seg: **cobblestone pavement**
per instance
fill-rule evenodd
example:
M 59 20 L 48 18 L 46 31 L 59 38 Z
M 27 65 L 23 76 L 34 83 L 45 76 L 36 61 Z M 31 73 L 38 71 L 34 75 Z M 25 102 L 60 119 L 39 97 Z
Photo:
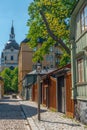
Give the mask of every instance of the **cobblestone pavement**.
M 37 116 L 37 104 L 35 102 L 27 101 L 20 101 L 20 103 L 25 113 L 29 123 L 32 129 L 33 130 L 87 130 L 87 126 L 84 125 L 78 122 L 73 119 L 68 118 L 63 114 L 56 112 L 54 112 L 50 111 L 43 107 L 41 107 L 41 121 L 38 121 Z
M 4 99 L 0 100 L 0 130 L 30 130 L 29 125 L 26 119 L 25 118 L 25 117 L 21 109 L 18 99 L 12 99 L 10 95 L 10 98 L 9 96 L 5 96 Z

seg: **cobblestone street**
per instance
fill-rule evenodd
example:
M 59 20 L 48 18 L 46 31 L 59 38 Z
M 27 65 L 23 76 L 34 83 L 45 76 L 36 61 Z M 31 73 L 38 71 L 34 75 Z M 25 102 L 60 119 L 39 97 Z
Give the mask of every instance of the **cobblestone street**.
M 38 121 L 37 116 L 37 104 L 35 102 L 29 101 L 22 101 L 18 96 L 18 99 L 12 99 L 11 96 L 6 96 L 1 100 L 0 101 L 0 130 L 87 130 L 87 126 L 84 125 L 80 123 L 75 121 L 74 119 L 70 119 L 68 118 L 63 114 L 56 112 L 49 111 L 46 107 L 41 106 L 41 121 Z
M 27 101 L 20 101 L 20 105 L 21 104 L 23 109 L 25 113 L 29 123 L 32 129 L 33 130 L 87 130 L 87 126 L 83 125 L 83 124 L 76 121 L 74 120 L 76 119 L 71 119 L 66 117 L 65 114 L 64 114 L 57 112 L 53 112 L 47 109 L 46 108 L 46 107 L 41 106 L 41 114 L 40 112 L 41 117 L 41 121 L 38 121 L 37 116 L 37 104 L 35 102 Z
M 17 99 L 12 99 L 10 95 L 10 98 L 9 96 L 5 96 L 4 99 L 0 100 L 0 130 L 30 130 L 29 127 L 29 126 L 26 119 L 25 118 L 25 117 L 22 111 L 19 103 Z

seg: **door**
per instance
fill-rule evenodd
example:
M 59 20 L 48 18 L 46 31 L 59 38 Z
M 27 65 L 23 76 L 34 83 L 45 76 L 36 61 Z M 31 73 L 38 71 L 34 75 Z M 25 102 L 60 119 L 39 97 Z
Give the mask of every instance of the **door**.
M 64 80 L 64 76 L 60 76 L 62 77 L 58 77 L 58 111 L 64 113 L 65 113 L 65 93 Z

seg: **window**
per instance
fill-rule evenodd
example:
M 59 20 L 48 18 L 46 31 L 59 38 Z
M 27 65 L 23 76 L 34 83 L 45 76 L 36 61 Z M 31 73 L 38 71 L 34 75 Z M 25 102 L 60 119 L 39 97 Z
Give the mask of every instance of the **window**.
M 53 52 L 53 47 L 51 45 L 50 50 L 50 52 Z
M 81 59 L 78 59 L 77 62 L 77 74 L 78 82 L 80 83 L 84 82 L 84 65 L 82 57 Z
M 82 32 L 86 30 L 87 30 L 87 5 L 82 9 L 81 14 L 81 30 Z
M 46 61 L 52 62 L 54 57 L 52 56 L 54 55 L 50 55 L 50 54 L 46 56 Z
M 11 56 L 11 60 L 13 60 L 13 56 Z
M 4 56 L 3 51 L 1 57 L 4 58 Z
M 5 55 L 5 60 L 6 62 L 7 58 Z

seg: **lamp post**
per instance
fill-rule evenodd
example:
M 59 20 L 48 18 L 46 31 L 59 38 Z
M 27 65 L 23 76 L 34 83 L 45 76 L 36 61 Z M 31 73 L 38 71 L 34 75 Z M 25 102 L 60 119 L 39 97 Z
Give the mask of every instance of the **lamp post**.
M 38 110 L 37 108 L 38 115 L 38 119 L 40 122 L 40 76 L 41 68 L 41 64 L 38 60 L 37 66 L 37 70 L 36 68 L 37 74 L 37 79 L 38 91 Z

